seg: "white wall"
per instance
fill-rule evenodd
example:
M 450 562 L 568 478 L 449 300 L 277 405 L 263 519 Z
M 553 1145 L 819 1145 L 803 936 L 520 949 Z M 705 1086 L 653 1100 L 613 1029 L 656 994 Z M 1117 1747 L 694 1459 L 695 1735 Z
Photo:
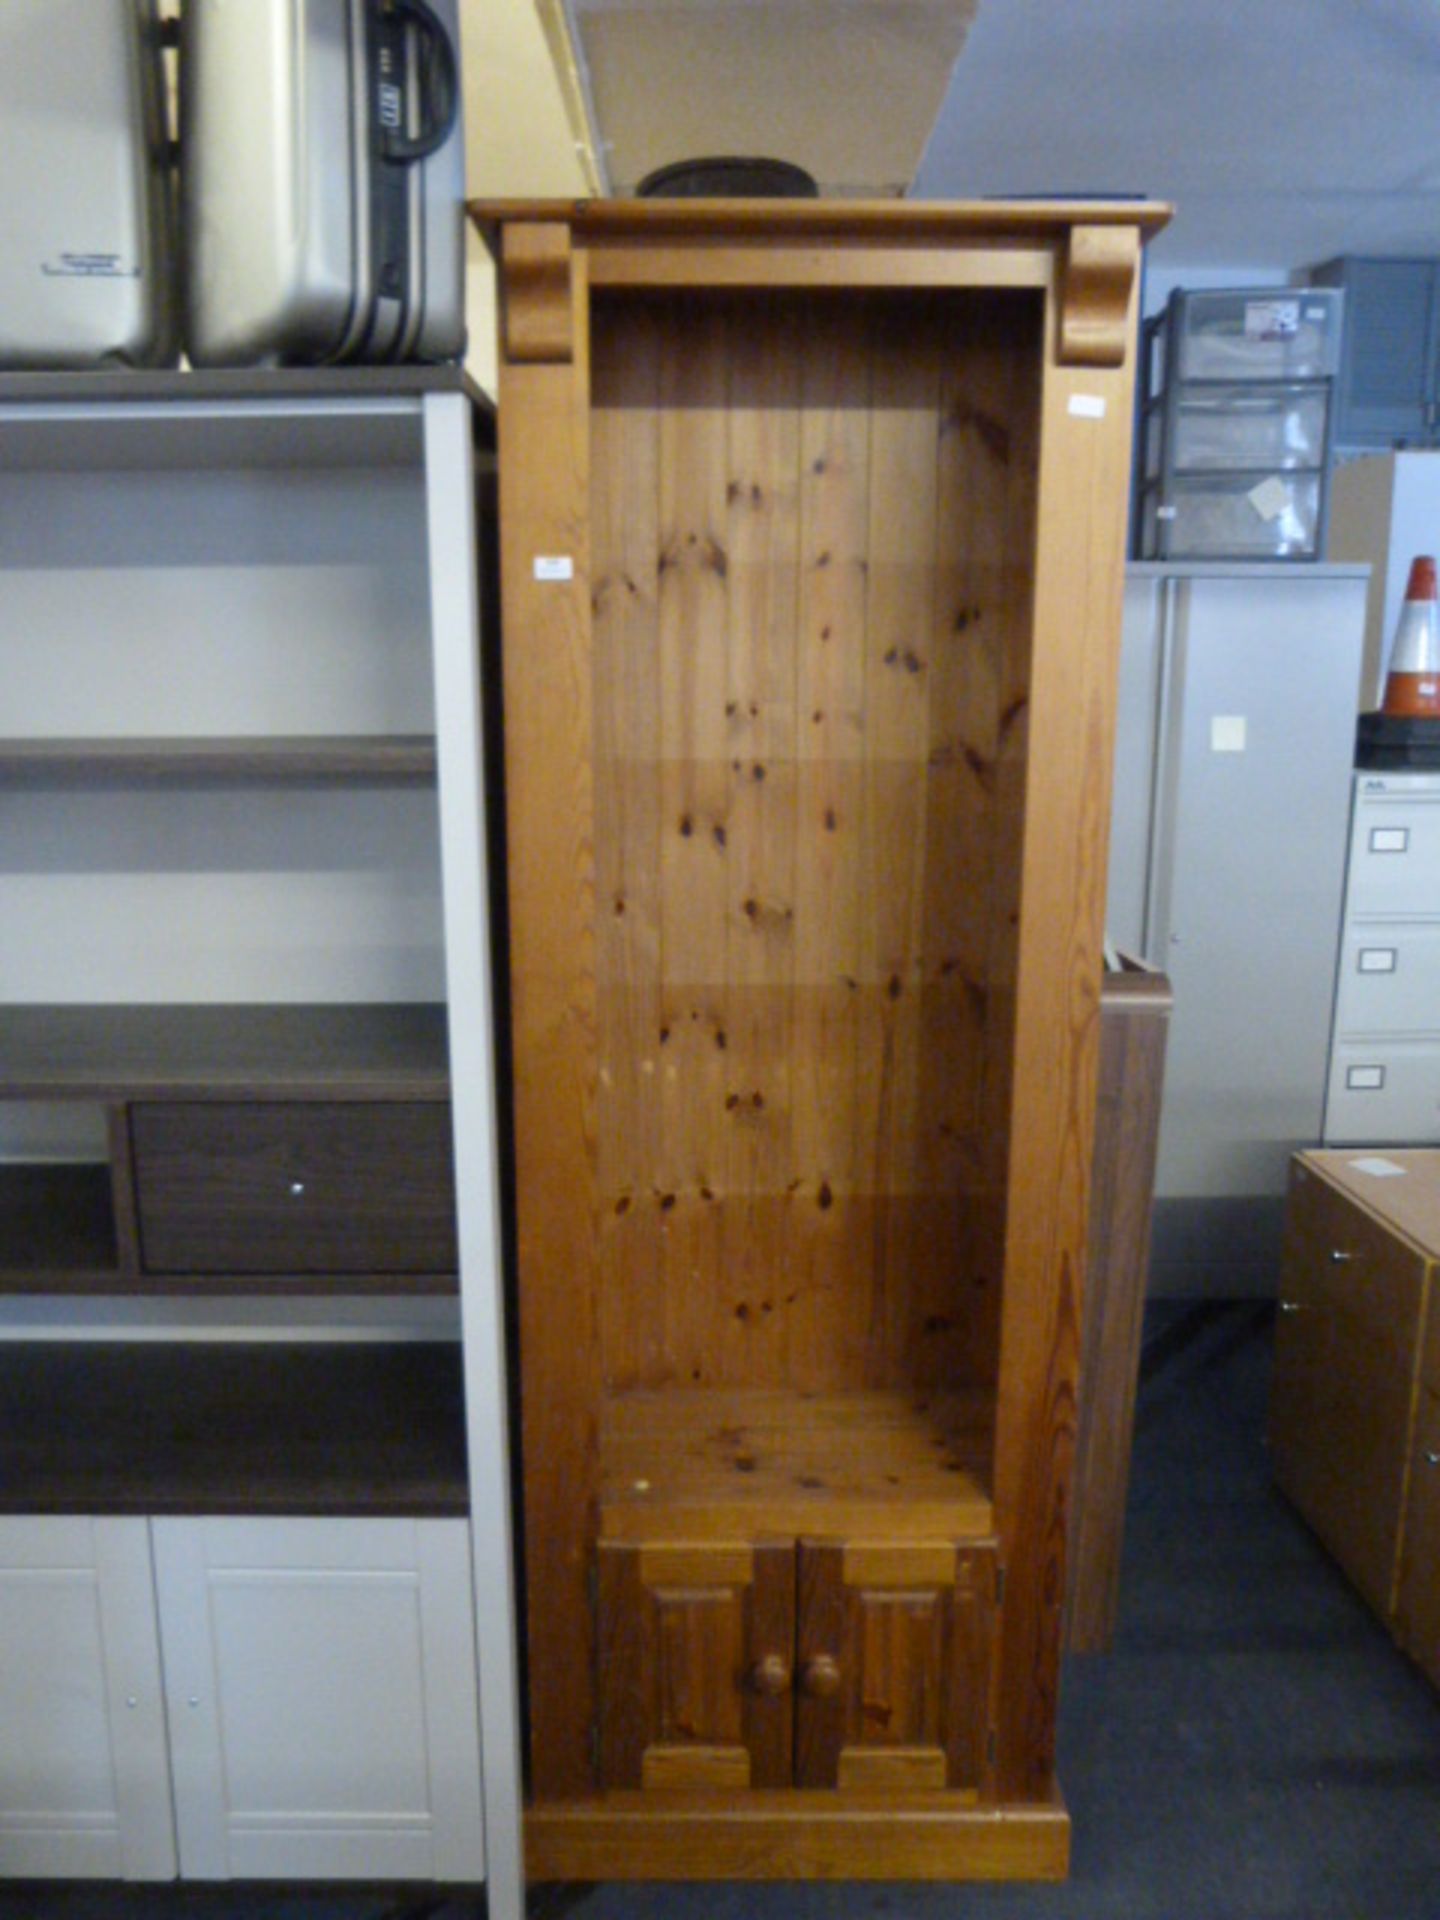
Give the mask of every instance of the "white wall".
M 1148 262 L 1144 273 L 1142 316 L 1147 319 L 1162 311 L 1174 288 L 1197 289 L 1215 289 L 1283 286 L 1291 283 L 1293 277 L 1287 269 L 1252 265 L 1221 267 L 1150 266 Z

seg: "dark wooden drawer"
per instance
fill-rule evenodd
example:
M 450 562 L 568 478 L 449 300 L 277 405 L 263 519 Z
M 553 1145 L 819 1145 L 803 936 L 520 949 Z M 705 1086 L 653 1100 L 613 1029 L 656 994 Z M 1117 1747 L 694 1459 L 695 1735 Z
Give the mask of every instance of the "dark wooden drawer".
M 1399 1641 L 1440 1685 L 1440 1397 L 1426 1390 L 1419 1395 L 1412 1452 L 1407 1512 L 1398 1582 L 1395 1628 Z
M 1408 1379 L 1412 1368 L 1424 1290 L 1426 1260 L 1408 1241 L 1356 1201 L 1302 1165 L 1292 1173 L 1285 1251 L 1283 1296 L 1288 1300 L 1308 1298 L 1335 1306 L 1345 1318 L 1363 1324 L 1368 1335 Z
M 132 1137 L 143 1265 L 150 1273 L 446 1273 L 457 1267 L 449 1106 L 443 1102 L 255 1103 L 165 1103 L 139 1103 L 132 1108 Z

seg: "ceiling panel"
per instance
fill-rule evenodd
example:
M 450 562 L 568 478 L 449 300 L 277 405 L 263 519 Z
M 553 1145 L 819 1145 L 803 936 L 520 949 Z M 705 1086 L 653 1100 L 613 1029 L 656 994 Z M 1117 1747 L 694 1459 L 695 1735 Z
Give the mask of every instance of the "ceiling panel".
M 1221 7 L 1195 0 L 984 0 L 940 114 L 915 187 L 920 196 L 946 198 L 983 193 L 1145 193 L 1177 203 L 1175 224 L 1155 243 L 1155 258 L 1192 264 L 1301 266 L 1342 250 L 1440 251 L 1440 9 L 1430 0 L 1304 0 L 1282 7 Z
M 796 162 L 815 176 L 827 194 L 900 195 L 910 186 L 974 10 L 974 0 L 541 0 L 542 11 L 563 9 L 609 191 L 628 194 L 649 171 L 682 159 L 719 155 L 764 156 Z

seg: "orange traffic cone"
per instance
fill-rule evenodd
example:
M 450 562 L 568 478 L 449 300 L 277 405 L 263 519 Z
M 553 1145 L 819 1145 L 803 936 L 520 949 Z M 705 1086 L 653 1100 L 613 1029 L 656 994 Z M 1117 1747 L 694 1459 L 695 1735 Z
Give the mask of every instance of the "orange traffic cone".
M 1405 597 L 1392 648 L 1381 711 L 1387 714 L 1408 717 L 1440 717 L 1440 603 L 1437 599 L 1437 566 L 1434 557 L 1420 555 L 1413 560 Z

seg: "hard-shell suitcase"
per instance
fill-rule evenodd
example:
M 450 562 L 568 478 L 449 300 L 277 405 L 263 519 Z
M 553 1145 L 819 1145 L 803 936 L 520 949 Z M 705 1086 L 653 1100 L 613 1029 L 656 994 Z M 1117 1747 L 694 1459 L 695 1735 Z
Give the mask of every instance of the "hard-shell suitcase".
M 463 152 L 459 108 L 458 0 L 186 0 L 181 29 L 180 134 L 186 349 L 196 366 L 285 362 L 445 360 L 463 352 Z
M 82 368 L 111 363 L 173 365 L 179 347 L 172 181 L 160 24 L 154 0 L 0 0 L 0 125 L 4 130 L 3 214 L 0 218 L 0 365 L 10 368 Z

